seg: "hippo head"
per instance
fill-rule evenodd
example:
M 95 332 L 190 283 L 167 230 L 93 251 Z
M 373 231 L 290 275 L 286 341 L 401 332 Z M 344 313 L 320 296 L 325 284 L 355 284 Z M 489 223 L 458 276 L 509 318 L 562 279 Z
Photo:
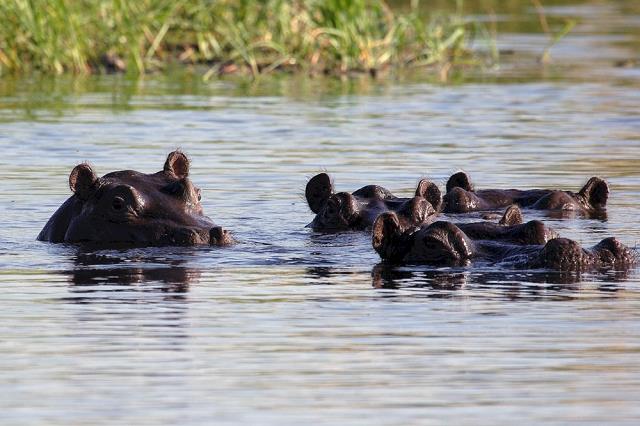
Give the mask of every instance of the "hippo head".
M 317 214 L 312 223 L 313 228 L 319 230 L 330 230 L 334 231 L 354 229 L 362 229 L 366 227 L 365 223 L 361 219 L 361 212 L 356 197 L 347 192 L 339 192 L 341 193 L 331 194 Z
M 379 216 L 374 223 L 372 241 L 373 247 L 384 261 L 391 262 L 425 263 L 437 265 L 465 265 L 475 254 L 475 249 L 473 243 L 460 228 L 449 222 L 441 221 L 435 222 L 418 230 L 402 230 L 396 214 L 391 212 Z
M 189 179 L 189 161 L 183 153 L 176 151 L 169 154 L 162 170 L 153 174 L 145 174 L 130 170 L 113 172 L 98 178 L 90 166 L 84 163 L 75 167 L 70 174 L 69 183 L 74 195 L 55 214 L 40 235 L 39 239 L 55 241 L 54 235 L 59 234 L 62 241 L 72 243 L 126 244 L 143 245 L 191 245 L 208 244 L 223 245 L 231 242 L 231 236 L 203 213 L 200 190 Z
M 395 211 L 403 228 L 407 228 L 425 223 L 431 217 L 436 214 L 436 210 L 441 203 L 441 195 L 437 187 L 432 183 L 424 179 L 420 181 L 415 192 L 415 196 L 411 198 L 397 198 L 389 190 L 377 185 L 367 185 L 352 193 L 344 192 L 335 193 L 329 176 L 324 172 L 313 177 L 308 183 L 305 190 L 305 194 L 309 207 L 317 215 L 308 226 L 317 231 L 328 231 L 361 230 L 369 228 L 379 214 L 389 211 Z

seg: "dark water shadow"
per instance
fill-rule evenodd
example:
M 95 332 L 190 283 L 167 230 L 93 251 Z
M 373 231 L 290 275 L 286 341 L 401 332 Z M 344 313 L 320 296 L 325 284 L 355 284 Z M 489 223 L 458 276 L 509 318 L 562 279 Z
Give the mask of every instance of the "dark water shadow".
M 382 264 L 378 264 L 373 267 L 371 274 L 372 278 L 372 286 L 375 288 L 396 289 L 405 288 L 422 288 L 456 290 L 463 288 L 467 283 L 468 271 L 452 269 L 450 270 L 419 269 L 400 267 Z

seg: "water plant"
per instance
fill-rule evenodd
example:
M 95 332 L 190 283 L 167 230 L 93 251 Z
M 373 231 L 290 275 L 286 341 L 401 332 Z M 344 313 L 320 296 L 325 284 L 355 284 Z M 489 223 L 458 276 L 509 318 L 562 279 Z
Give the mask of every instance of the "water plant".
M 387 69 L 456 63 L 474 57 L 467 46 L 473 35 L 473 27 L 456 15 L 425 19 L 417 1 L 412 1 L 409 7 L 394 11 L 382 0 L 62 0 L 2 0 L 0 4 L 0 73 L 19 73 L 35 71 L 59 74 L 68 72 L 83 74 L 104 71 L 125 71 L 131 73 L 142 73 L 161 69 L 173 62 L 207 65 L 205 77 L 227 72 L 247 71 L 254 75 L 280 70 L 330 74 L 365 72 L 376 74 Z

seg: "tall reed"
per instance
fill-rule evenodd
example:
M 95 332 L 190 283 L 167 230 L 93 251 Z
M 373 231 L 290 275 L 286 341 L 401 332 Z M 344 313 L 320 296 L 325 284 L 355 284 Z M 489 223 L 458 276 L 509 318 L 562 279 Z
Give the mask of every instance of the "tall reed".
M 390 68 L 450 63 L 471 55 L 467 48 L 472 26 L 466 24 L 458 17 L 452 16 L 426 21 L 420 15 L 418 1 L 412 1 L 409 11 L 395 12 L 382 0 L 34 0 L 2 0 L 0 4 L 0 73 L 19 73 L 37 70 L 46 73 L 87 73 L 116 70 L 138 73 L 161 69 L 173 61 L 208 65 L 207 75 L 236 70 L 247 70 L 254 74 L 271 72 L 277 69 L 321 73 L 344 73 L 358 71 L 374 73 Z

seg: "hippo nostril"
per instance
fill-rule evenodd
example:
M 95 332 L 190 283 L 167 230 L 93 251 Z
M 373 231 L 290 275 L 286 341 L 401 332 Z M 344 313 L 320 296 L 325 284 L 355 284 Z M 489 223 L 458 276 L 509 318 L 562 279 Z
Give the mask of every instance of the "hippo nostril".
M 226 245 L 231 244 L 235 241 L 233 239 L 226 230 L 219 226 L 215 226 L 209 230 L 209 245 Z

